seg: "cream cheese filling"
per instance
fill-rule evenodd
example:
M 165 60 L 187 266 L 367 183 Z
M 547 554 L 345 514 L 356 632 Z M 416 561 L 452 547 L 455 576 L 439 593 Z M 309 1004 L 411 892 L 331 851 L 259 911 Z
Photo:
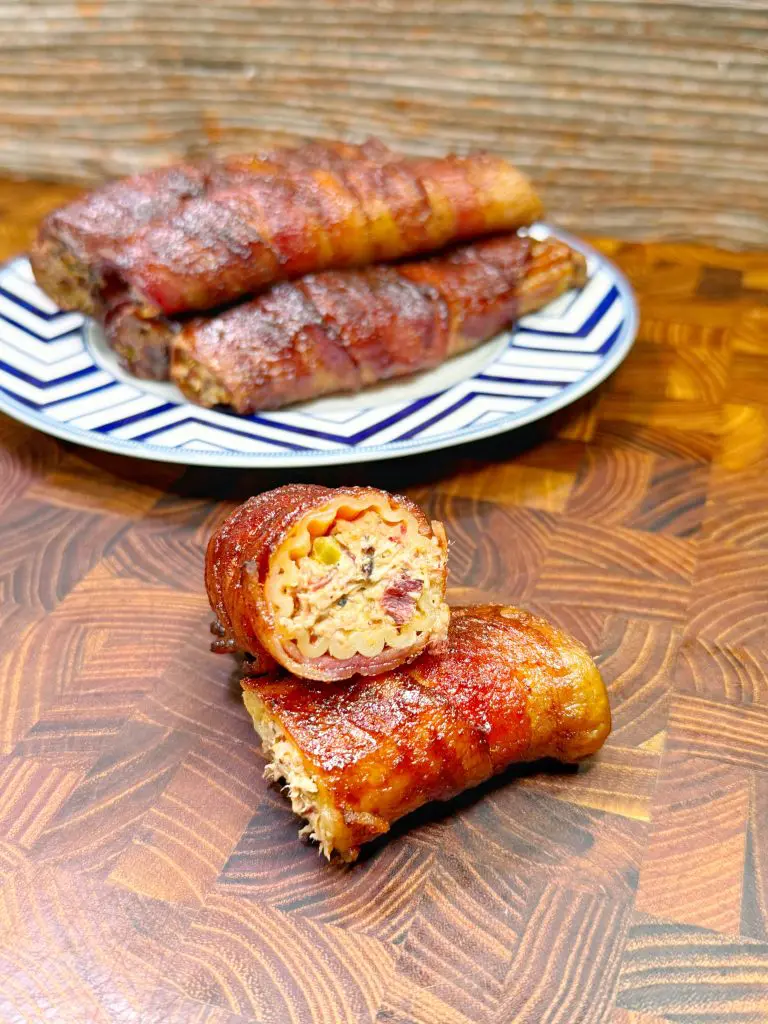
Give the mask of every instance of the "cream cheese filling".
M 357 654 L 374 658 L 386 648 L 401 649 L 413 645 L 424 632 L 432 633 L 443 618 L 442 577 L 445 554 L 437 537 L 423 535 L 410 512 L 371 501 L 370 497 L 360 501 L 342 500 L 310 516 L 295 528 L 273 558 L 265 585 L 266 595 L 274 610 L 281 639 L 294 644 L 305 659 L 328 655 L 341 661 Z

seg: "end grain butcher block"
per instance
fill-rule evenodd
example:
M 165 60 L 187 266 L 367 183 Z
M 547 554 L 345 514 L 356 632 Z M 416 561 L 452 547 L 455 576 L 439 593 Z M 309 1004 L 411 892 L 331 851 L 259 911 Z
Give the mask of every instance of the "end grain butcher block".
M 371 484 L 406 493 L 446 525 L 451 545 L 450 603 L 513 602 L 545 616 L 582 640 L 596 657 L 609 689 L 615 729 L 598 757 L 578 768 L 521 767 L 453 802 L 419 812 L 349 867 L 328 863 L 296 839 L 297 822 L 280 792 L 268 786 L 230 660 L 207 651 L 210 612 L 201 580 L 204 545 L 214 526 L 245 496 L 288 481 L 268 474 L 220 475 L 138 464 L 66 446 L 5 418 L 0 425 L 0 1021 L 166 1024 L 338 1024 L 700 1024 L 768 1021 L 768 258 L 688 247 L 602 244 L 637 289 L 643 317 L 639 340 L 621 370 L 589 401 L 543 430 L 454 454 L 363 468 L 349 481 L 340 469 L 318 482 Z M 43 212 L 63 199 L 55 189 L 7 184 L 1 187 L 4 256 L 21 250 Z

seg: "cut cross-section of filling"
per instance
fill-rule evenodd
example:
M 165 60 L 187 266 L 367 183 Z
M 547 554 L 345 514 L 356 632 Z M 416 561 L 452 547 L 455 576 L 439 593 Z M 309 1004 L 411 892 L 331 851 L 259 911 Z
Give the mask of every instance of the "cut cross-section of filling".
M 445 542 L 441 530 L 422 533 L 414 516 L 404 507 L 394 508 L 386 502 L 373 503 L 370 497 L 356 501 L 348 498 L 330 503 L 297 525 L 272 558 L 264 590 L 274 610 L 281 642 L 298 653 L 301 660 L 327 657 L 342 660 L 359 656 L 374 658 L 387 649 L 400 650 L 415 645 L 421 636 L 446 632 L 448 610 L 443 601 Z
M 246 690 L 244 694 L 245 703 L 253 718 L 256 729 L 262 741 L 262 749 L 268 762 L 263 775 L 270 782 L 283 783 L 294 813 L 308 821 L 298 833 L 318 842 L 321 852 L 329 859 L 339 836 L 344 835 L 343 819 L 327 793 L 326 788 L 311 770 L 294 743 L 256 694 Z

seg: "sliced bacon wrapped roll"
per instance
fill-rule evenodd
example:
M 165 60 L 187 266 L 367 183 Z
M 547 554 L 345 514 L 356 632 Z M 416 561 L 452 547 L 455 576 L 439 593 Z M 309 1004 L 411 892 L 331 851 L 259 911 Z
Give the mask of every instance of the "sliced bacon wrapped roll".
M 431 800 L 446 800 L 500 772 L 513 763 L 548 757 L 572 763 L 598 751 L 611 729 L 610 711 L 604 682 L 584 646 L 543 620 L 513 607 L 487 606 L 452 610 L 447 649 L 441 654 L 425 654 L 411 664 L 377 676 L 323 686 L 289 678 L 245 678 L 243 695 L 269 762 L 265 774 L 270 780 L 284 779 L 294 812 L 308 820 L 301 832 L 316 840 L 327 857 L 335 851 L 347 862 L 356 859 L 361 845 L 388 831 L 394 821 Z
M 255 156 L 230 156 L 215 162 L 160 170 L 100 189 L 45 218 L 31 258 L 38 282 L 61 306 L 92 312 L 101 308 L 105 297 L 119 290 L 147 316 L 210 309 L 256 292 L 273 283 L 327 268 L 358 266 L 438 249 L 455 241 L 513 229 L 532 223 L 541 213 L 540 202 L 527 179 L 503 158 L 481 153 L 440 158 L 410 159 L 393 153 L 374 140 L 361 147 L 331 142 Z
M 190 400 L 208 407 L 226 404 L 243 415 L 342 391 L 356 391 L 374 383 L 428 369 L 491 338 L 518 317 L 539 308 L 569 288 L 581 285 L 585 278 L 585 258 L 555 238 L 542 241 L 511 235 L 477 243 L 431 259 L 391 267 L 378 265 L 361 271 L 330 271 L 275 286 L 261 296 L 214 316 L 194 318 L 172 337 L 171 377 Z M 131 364 L 136 366 L 141 358 L 134 351 Z
M 447 542 L 442 524 L 428 521 L 421 510 L 408 499 L 373 488 L 330 488 L 312 485 L 288 485 L 252 498 L 228 517 L 211 538 L 206 556 L 206 588 L 216 617 L 214 650 L 242 651 L 252 660 L 251 671 L 260 671 L 273 660 L 296 675 L 322 681 L 345 679 L 357 673 L 376 674 L 406 662 L 427 648 L 438 648 L 445 641 L 449 611 L 444 599 L 447 573 Z

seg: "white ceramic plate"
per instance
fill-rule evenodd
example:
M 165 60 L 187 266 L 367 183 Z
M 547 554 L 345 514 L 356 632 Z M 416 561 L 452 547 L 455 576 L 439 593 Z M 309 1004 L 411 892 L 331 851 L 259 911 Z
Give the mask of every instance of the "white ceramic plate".
M 587 254 L 589 280 L 580 291 L 572 291 L 484 345 L 433 370 L 356 394 L 323 399 L 245 418 L 200 408 L 184 400 L 173 385 L 137 380 L 119 368 L 97 327 L 79 314 L 62 312 L 36 286 L 26 257 L 0 267 L 0 411 L 52 435 L 90 447 L 146 459 L 220 467 L 305 466 L 366 461 L 435 450 L 498 434 L 534 421 L 577 400 L 609 375 L 628 353 L 637 330 L 637 312 L 632 290 L 621 273 L 604 256 L 558 229 L 542 223 L 529 231 L 537 238 L 555 235 Z

